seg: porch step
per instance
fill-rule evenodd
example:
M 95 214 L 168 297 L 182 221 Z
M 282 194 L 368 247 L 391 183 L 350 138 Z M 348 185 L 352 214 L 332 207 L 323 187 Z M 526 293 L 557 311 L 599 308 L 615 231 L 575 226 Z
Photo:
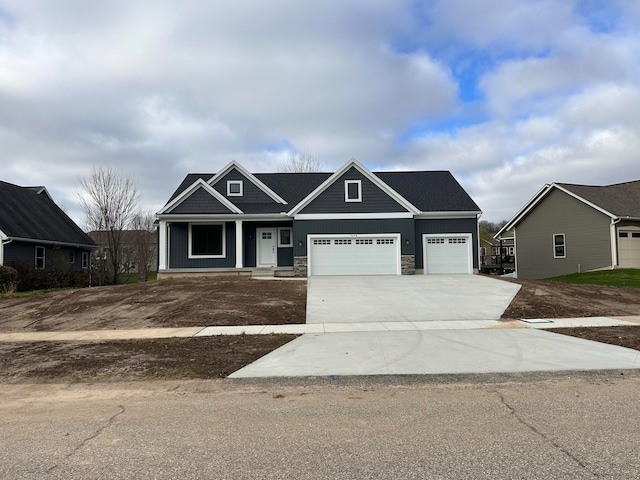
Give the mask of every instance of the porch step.
M 257 269 L 253 269 L 251 273 L 252 277 L 274 277 L 275 275 L 275 270 L 272 268 L 255 268 Z

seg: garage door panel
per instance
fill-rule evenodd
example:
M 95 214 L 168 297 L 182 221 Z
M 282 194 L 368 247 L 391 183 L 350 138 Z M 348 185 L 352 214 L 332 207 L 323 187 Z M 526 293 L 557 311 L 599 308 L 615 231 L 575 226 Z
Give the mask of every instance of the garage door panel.
M 310 275 L 353 275 L 398 274 L 399 267 L 398 238 L 393 237 L 366 236 L 362 235 L 357 238 L 348 238 L 334 237 L 312 238 L 310 244 Z
M 459 235 L 423 236 L 424 254 L 424 274 L 467 274 L 471 273 L 471 259 L 472 251 L 470 242 L 472 238 L 471 234 L 463 234 Z

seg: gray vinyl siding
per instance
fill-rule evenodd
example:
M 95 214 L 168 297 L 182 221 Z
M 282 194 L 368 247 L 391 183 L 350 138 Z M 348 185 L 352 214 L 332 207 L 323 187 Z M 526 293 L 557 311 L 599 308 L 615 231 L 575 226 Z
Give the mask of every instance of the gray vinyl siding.
M 366 234 L 397 233 L 401 233 L 401 251 L 402 255 L 415 255 L 414 224 L 414 219 L 358 219 L 354 220 L 294 220 L 293 256 L 307 256 L 307 234 Z M 302 241 L 302 245 L 298 244 Z
M 230 201 L 236 205 L 240 205 L 244 203 L 276 203 L 273 199 L 238 171 L 236 169 L 232 169 L 228 174 L 214 184 L 213 188 Z M 227 196 L 227 181 L 243 181 L 243 196 Z
M 231 268 L 235 267 L 235 222 L 226 222 L 225 232 L 226 244 L 226 253 L 225 258 L 202 258 L 192 259 L 188 258 L 189 249 L 188 240 L 188 223 L 173 223 L 170 225 L 169 236 L 170 249 L 169 256 L 169 268 Z
M 348 170 L 314 200 L 299 212 L 302 214 L 333 213 L 375 213 L 406 212 L 407 210 L 393 199 L 357 170 L 353 167 Z M 362 196 L 362 202 L 345 202 L 345 180 L 361 180 Z
M 611 253 L 610 218 L 576 199 L 554 188 L 515 228 L 517 272 L 519 278 L 528 279 L 540 279 L 578 272 L 579 268 L 583 271 L 606 267 L 612 264 Z M 566 258 L 554 258 L 553 234 L 565 233 L 565 250 Z
M 417 245 L 415 257 L 416 259 L 416 269 L 424 269 L 423 258 L 422 235 L 425 234 L 466 233 L 472 234 L 473 268 L 479 269 L 478 248 L 478 231 L 476 218 L 457 218 L 455 219 L 420 219 L 415 221 L 415 244 Z
M 83 251 L 90 252 L 90 250 L 84 249 L 65 247 L 57 247 L 50 245 L 14 241 L 4 246 L 4 264 L 9 265 L 20 263 L 35 267 L 35 254 L 37 245 L 45 247 L 45 271 L 58 270 L 65 271 L 71 269 L 81 269 L 81 256 Z M 75 261 L 72 265 L 70 261 L 70 252 L 75 250 Z
M 226 214 L 231 213 L 229 209 L 221 203 L 209 193 L 203 189 L 199 188 L 181 203 L 171 210 L 171 214 Z

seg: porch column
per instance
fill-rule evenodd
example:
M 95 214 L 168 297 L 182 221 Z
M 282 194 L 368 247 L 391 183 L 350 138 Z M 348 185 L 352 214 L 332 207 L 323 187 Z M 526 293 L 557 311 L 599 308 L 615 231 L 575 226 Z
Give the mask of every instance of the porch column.
M 236 228 L 236 261 L 235 268 L 243 268 L 243 220 L 235 220 Z
M 168 263 L 167 259 L 168 255 L 168 239 L 167 230 L 168 226 L 166 221 L 159 221 L 159 239 L 158 248 L 159 258 L 158 269 L 159 271 L 167 269 Z

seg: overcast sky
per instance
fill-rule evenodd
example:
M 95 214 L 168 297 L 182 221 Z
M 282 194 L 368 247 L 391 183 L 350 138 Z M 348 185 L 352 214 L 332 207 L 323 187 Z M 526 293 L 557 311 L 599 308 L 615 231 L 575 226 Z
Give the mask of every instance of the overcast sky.
M 372 170 L 450 170 L 483 210 L 486 221 L 509 219 L 545 182 L 607 184 L 640 179 L 640 0 L 444 0 L 440 1 L 368 0 L 305 1 L 293 0 L 177 1 L 146 0 L 0 0 L 0 180 L 23 185 L 44 185 L 73 218 L 80 221 L 77 194 L 80 177 L 88 175 L 92 165 L 114 166 L 137 178 L 145 206 L 157 212 L 188 172 L 215 172 L 235 159 L 254 172 L 278 171 L 280 163 L 295 151 L 318 155 L 325 171 L 333 171 L 354 156 Z

